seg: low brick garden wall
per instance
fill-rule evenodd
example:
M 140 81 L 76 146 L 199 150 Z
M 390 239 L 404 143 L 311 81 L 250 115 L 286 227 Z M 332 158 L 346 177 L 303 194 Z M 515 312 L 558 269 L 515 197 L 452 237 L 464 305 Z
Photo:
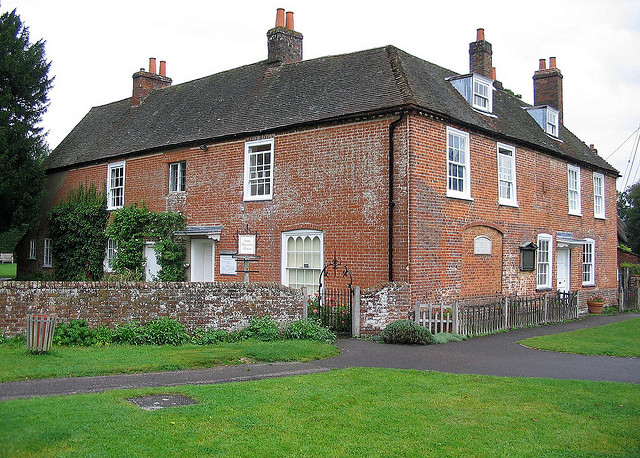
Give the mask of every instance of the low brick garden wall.
M 115 323 L 136 320 L 143 323 L 164 316 L 176 319 L 192 330 L 199 327 L 213 328 L 229 331 L 248 326 L 252 317 L 271 316 L 282 324 L 302 318 L 303 302 L 306 298 L 300 290 L 294 290 L 275 283 L 159 283 L 134 282 L 112 283 L 88 282 L 12 282 L 0 282 L 0 331 L 10 336 L 25 332 L 26 315 L 31 313 L 50 314 L 55 313 L 61 321 L 67 322 L 73 319 L 85 319 L 92 328 L 102 323 L 112 327 Z

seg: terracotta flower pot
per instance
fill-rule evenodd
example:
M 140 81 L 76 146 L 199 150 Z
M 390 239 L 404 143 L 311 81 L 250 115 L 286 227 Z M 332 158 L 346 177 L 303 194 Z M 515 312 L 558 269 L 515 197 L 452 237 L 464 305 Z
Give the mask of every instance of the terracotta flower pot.
M 588 310 L 589 314 L 598 314 L 598 315 L 602 313 L 602 311 L 604 303 L 602 302 L 595 302 L 587 301 Z

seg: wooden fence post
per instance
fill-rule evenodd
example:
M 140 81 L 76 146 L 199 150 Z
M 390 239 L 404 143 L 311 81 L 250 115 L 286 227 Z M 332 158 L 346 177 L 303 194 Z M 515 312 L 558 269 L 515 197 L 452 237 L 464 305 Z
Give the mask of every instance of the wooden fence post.
M 509 306 L 509 299 L 506 295 L 504 298 L 503 307 L 503 327 L 501 327 L 505 330 L 508 329 L 508 325 L 509 321 L 508 322 Z
M 359 286 L 355 286 L 353 289 L 352 314 L 352 336 L 359 336 L 361 331 L 361 291 Z
M 453 333 L 460 334 L 460 330 L 458 312 L 458 303 L 454 302 L 452 306 L 453 329 Z
M 302 286 L 301 290 L 303 297 L 302 318 L 304 319 L 308 318 L 308 297 L 307 288 Z
M 418 303 L 417 302 L 414 306 L 414 319 L 417 324 L 420 324 L 420 318 L 421 320 L 420 313 L 421 305 Z

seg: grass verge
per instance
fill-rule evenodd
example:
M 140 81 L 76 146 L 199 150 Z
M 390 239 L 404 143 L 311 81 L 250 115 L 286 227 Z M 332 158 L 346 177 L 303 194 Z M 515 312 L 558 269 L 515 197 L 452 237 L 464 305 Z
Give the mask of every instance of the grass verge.
M 604 355 L 624 357 L 640 357 L 640 317 L 623 321 L 586 329 L 529 338 L 518 342 L 523 345 L 537 349 L 588 355 Z
M 15 264 L 0 263 L 0 278 L 16 278 L 17 266 L 17 264 L 13 263 Z
M 216 385 L 116 391 L 95 394 L 0 401 L 0 450 L 8 456 L 44 455 L 95 456 L 355 456 L 637 456 L 640 451 L 640 389 L 635 384 L 461 375 L 430 372 L 367 368 L 355 368 L 305 376 Z M 125 400 L 132 396 L 153 393 L 181 393 L 194 398 L 199 404 L 145 412 Z
M 339 351 L 335 346 L 322 342 L 306 340 L 281 340 L 269 342 L 249 340 L 235 343 L 223 343 L 205 346 L 188 345 L 178 346 L 140 346 L 118 345 L 99 347 L 77 347 L 53 346 L 48 354 L 39 355 L 29 354 L 24 344 L 0 344 L 0 382 L 43 378 L 103 375 L 125 373 L 134 373 L 203 368 L 256 361 L 264 362 L 287 361 L 308 361 L 337 355 Z

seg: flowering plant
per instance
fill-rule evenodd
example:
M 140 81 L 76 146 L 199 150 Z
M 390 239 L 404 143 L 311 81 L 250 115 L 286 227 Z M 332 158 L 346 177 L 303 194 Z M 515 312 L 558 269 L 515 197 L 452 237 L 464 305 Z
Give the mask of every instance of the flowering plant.
M 587 302 L 604 303 L 604 297 L 603 297 L 599 295 L 591 295 L 587 300 Z

